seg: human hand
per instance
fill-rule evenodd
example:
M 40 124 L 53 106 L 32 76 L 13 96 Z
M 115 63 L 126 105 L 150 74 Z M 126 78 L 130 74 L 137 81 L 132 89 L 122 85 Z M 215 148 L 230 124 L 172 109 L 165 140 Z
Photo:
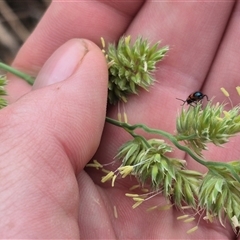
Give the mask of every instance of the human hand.
M 59 80 L 67 80 L 45 87 L 49 83 L 56 82 L 56 77 L 49 73 L 45 66 L 40 72 L 35 85 L 35 91 L 30 92 L 30 88 L 24 82 L 12 77 L 9 88 L 12 104 L 1 112 L 3 134 L 0 135 L 4 143 L 5 148 L 1 150 L 1 167 L 4 178 L 1 182 L 2 188 L 0 196 L 4 217 L 1 221 L 3 237 L 78 238 L 156 238 L 209 238 L 214 239 L 233 238 L 234 234 L 229 226 L 225 229 L 218 225 L 199 223 L 199 229 L 192 235 L 188 236 L 185 232 L 197 223 L 185 224 L 175 220 L 180 213 L 173 209 L 168 211 L 147 213 L 144 206 L 131 210 L 132 201 L 124 196 L 133 182 L 128 179 L 119 183 L 116 187 L 112 188 L 100 183 L 101 174 L 94 171 L 84 172 L 83 168 L 93 155 L 98 145 L 102 132 L 105 110 L 107 81 L 106 66 L 99 50 L 92 43 L 86 42 L 89 50 L 72 77 L 66 76 Z M 109 9 L 105 3 L 53 3 L 35 31 L 23 47 L 12 65 L 36 76 L 44 63 L 53 52 L 57 48 L 67 40 L 76 37 L 86 38 L 98 43 L 101 35 L 109 42 L 115 41 L 125 32 L 133 37 L 139 34 L 147 37 L 153 42 L 163 39 L 163 45 L 169 44 L 171 49 L 156 75 L 158 82 L 150 92 L 131 98 L 125 107 L 130 123 L 142 122 L 154 127 L 173 132 L 175 128 L 175 117 L 180 104 L 175 98 L 186 98 L 192 91 L 201 90 L 210 97 L 215 96 L 220 101 L 224 99 L 218 89 L 225 86 L 231 93 L 230 85 L 237 86 L 238 73 L 236 70 L 238 42 L 236 24 L 236 12 L 239 7 L 238 2 L 233 10 L 233 3 L 168 3 L 146 2 L 138 13 L 142 1 L 130 3 L 115 3 L 115 7 Z M 119 146 L 130 137 L 122 131 L 107 124 L 104 129 L 101 144 L 95 157 L 101 163 L 111 162 Z M 239 155 L 237 140 L 226 149 L 215 152 L 209 152 L 207 158 L 219 160 L 237 159 Z M 148 202 L 149 206 L 166 202 L 163 197 L 157 197 Z M 108 114 L 116 118 L 116 108 L 110 108 Z M 187 159 L 189 168 L 197 168 L 196 164 Z M 118 218 L 114 219 L 113 206 L 117 206 Z M 227 73 L 229 81 L 226 87 L 225 81 Z M 184 158 L 184 154 L 178 153 L 178 158 Z M 15 101 L 21 96 L 28 92 L 21 100 Z M 230 25 L 225 29 L 231 16 Z M 232 100 L 237 103 L 233 93 Z

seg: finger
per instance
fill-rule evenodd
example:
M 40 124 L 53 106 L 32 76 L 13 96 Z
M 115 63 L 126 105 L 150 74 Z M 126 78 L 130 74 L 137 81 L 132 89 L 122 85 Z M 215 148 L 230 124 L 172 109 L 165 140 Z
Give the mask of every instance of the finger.
M 13 67 L 21 70 L 33 76 L 36 76 L 44 63 L 57 48 L 70 39 L 78 37 L 89 39 L 100 45 L 100 37 L 104 37 L 109 42 L 115 41 L 122 35 L 129 24 L 140 7 L 143 1 L 118 3 L 110 3 L 98 1 L 81 2 L 73 1 L 69 2 L 59 1 L 53 1 L 52 3 L 35 30 L 20 50 L 13 63 Z M 11 97 L 9 101 L 14 101 L 30 90 L 30 86 L 21 80 L 20 83 L 16 77 L 11 77 L 8 88 L 8 92 Z
M 53 54 L 43 67 L 38 76 L 33 90 L 14 103 L 0 111 L 1 120 L 0 149 L 0 167 L 1 171 L 0 194 L 1 213 L 6 217 L 0 220 L 0 236 L 4 238 L 31 238 L 54 239 L 58 238 L 73 239 L 79 238 L 79 234 L 77 214 L 79 199 L 77 182 L 74 173 L 78 173 L 89 160 L 98 147 L 104 123 L 106 109 L 107 87 L 107 70 L 106 61 L 100 49 L 90 41 L 73 39 L 62 46 Z
M 221 87 L 223 87 L 229 92 L 232 103 L 234 106 L 238 104 L 240 99 L 239 95 L 237 94 L 236 87 L 240 85 L 239 83 L 240 75 L 239 69 L 240 55 L 240 44 L 239 40 L 240 36 L 239 17 L 240 3 L 237 2 L 233 11 L 232 16 L 225 34 L 213 64 L 208 78 L 204 87 L 204 92 L 208 91 L 212 97 L 215 97 L 213 102 L 228 103 L 225 109 L 231 109 L 231 103 L 228 99 L 220 90 Z M 240 152 L 239 147 L 240 137 L 234 137 L 234 139 L 230 139 L 230 143 L 226 144 L 225 147 L 220 149 L 210 145 L 210 150 L 207 154 L 208 159 L 211 159 L 219 161 L 231 161 L 234 159 L 239 159 Z
M 240 31 L 238 17 L 239 17 L 240 3 L 237 2 L 233 11 L 231 19 L 229 22 L 226 32 L 222 41 L 208 77 L 205 87 L 205 89 L 209 91 L 212 95 L 212 96 L 216 96 L 216 101 L 227 101 L 226 97 L 221 93 L 220 88 L 222 87 L 226 88 L 229 93 L 234 105 L 239 103 L 239 97 L 236 91 L 236 87 L 239 86 L 240 72 L 239 73 L 240 52 L 239 54 L 240 48 L 240 41 L 239 43 Z
M 28 102 L 29 112 L 38 107 L 45 106 L 42 113 L 38 108 L 39 115 L 37 118 L 39 123 L 41 116 L 43 127 L 48 132 L 50 129 L 51 134 L 56 137 L 66 148 L 71 159 L 89 159 L 98 146 L 105 118 L 107 87 L 107 74 L 106 61 L 101 51 L 92 42 L 74 39 L 69 41 L 65 44 L 55 53 L 51 57 L 40 72 L 33 87 L 34 91 L 31 92 L 19 101 L 19 106 L 22 101 Z M 85 146 L 85 143 L 92 143 L 85 148 L 89 151 L 82 151 L 83 156 L 79 156 L 79 151 L 78 146 Z M 39 100 L 30 104 L 32 97 Z M 45 120 L 51 112 L 51 119 Z M 79 60 L 80 52 L 84 58 Z M 86 162 L 80 162 L 82 168 Z M 51 84 L 47 89 L 42 87 Z M 51 111 L 51 107 L 54 107 L 54 112 Z M 88 134 L 88 128 L 90 128 L 90 134 Z M 54 122 L 58 122 L 57 126 Z M 31 116 L 34 118 L 37 116 Z

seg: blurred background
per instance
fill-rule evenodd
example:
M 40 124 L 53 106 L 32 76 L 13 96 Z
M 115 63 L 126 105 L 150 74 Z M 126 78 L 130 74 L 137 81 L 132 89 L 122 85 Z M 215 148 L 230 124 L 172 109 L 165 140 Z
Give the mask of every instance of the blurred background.
M 51 1 L 49 0 L 0 0 L 0 61 L 7 64 L 11 64 L 17 52 L 21 46 L 25 41 L 34 29 L 40 20 Z

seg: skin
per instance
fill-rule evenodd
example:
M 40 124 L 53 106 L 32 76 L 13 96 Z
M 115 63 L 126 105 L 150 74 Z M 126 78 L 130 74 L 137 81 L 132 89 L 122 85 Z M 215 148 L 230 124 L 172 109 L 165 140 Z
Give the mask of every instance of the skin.
M 174 133 L 176 115 L 182 103 L 174 98 L 186 99 L 189 94 L 198 90 L 220 102 L 227 101 L 219 89 L 224 86 L 229 92 L 234 105 L 240 101 L 234 88 L 239 84 L 240 38 L 239 18 L 240 2 L 236 1 L 217 2 L 133 1 L 113 2 L 73 1 L 53 1 L 35 30 L 20 50 L 12 65 L 21 70 L 37 77 L 33 88 L 10 74 L 8 88 L 10 105 L 1 111 L 0 133 L 0 206 L 1 210 L 0 227 L 0 238 L 87 239 L 236 239 L 230 225 L 222 227 L 216 222 L 212 224 L 205 224 L 204 220 L 200 221 L 198 230 L 189 236 L 186 231 L 195 226 L 198 222 L 184 223 L 175 219 L 182 214 L 174 208 L 167 211 L 158 211 L 146 212 L 147 208 L 156 204 L 163 205 L 167 203 L 162 196 L 158 196 L 135 209 L 131 208 L 133 201 L 123 195 L 136 183 L 133 179 L 118 180 L 114 189 L 108 184 L 101 184 L 102 172 L 92 169 L 84 170 L 84 166 L 93 158 L 104 164 L 111 162 L 121 144 L 131 138 L 125 131 L 109 124 L 105 124 L 107 92 L 107 68 L 105 60 L 99 48 L 101 35 L 108 42 L 114 42 L 122 35 L 130 34 L 134 40 L 139 34 L 154 42 L 162 40 L 162 45 L 170 45 L 168 56 L 159 65 L 156 74 L 157 82 L 150 92 L 141 92 L 140 96 L 131 97 L 125 106 L 129 123 L 142 123 Z M 239 159 L 239 138 L 235 138 L 226 148 L 218 150 L 211 146 L 205 155 L 207 159 L 222 161 Z M 188 168 L 207 171 L 182 152 L 176 151 L 174 156 L 187 160 Z M 107 114 L 112 118 L 117 118 L 117 107 L 110 107 Z M 118 218 L 114 217 L 113 206 L 117 206 Z

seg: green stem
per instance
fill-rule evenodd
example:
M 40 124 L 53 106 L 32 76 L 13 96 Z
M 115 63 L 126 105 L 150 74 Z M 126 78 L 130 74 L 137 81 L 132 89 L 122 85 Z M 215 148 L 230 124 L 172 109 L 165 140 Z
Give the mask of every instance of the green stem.
M 140 138 L 147 148 L 150 148 L 151 146 L 143 136 L 136 134 L 135 133 L 131 131 L 132 132 L 128 132 L 135 138 Z
M 156 134 L 160 135 L 167 138 L 168 139 L 178 148 L 186 152 L 193 158 L 198 162 L 203 165 L 206 166 L 207 162 L 195 155 L 189 148 L 178 143 L 177 139 L 172 135 L 171 134 L 164 131 L 163 130 L 155 129 L 150 128 L 143 124 L 140 124 L 130 125 L 126 123 L 122 122 L 106 117 L 106 122 L 108 122 L 112 124 L 120 127 L 125 128 L 129 130 L 136 130 L 134 129 L 140 128 L 144 130 L 149 133 Z
M 24 80 L 31 85 L 33 85 L 35 78 L 34 78 L 31 76 L 14 68 L 8 65 L 1 62 L 0 63 L 0 68 L 4 70 L 5 71 L 9 72 L 18 77 Z
M 238 182 L 240 182 L 240 178 L 233 167 L 227 163 L 218 162 L 212 161 L 206 161 L 202 159 L 193 153 L 189 148 L 178 143 L 178 140 L 171 134 L 164 131 L 158 129 L 154 129 L 150 128 L 143 124 L 138 124 L 132 125 L 112 119 L 108 117 L 106 117 L 106 122 L 110 123 L 116 126 L 123 128 L 128 131 L 133 131 L 138 128 L 140 128 L 149 133 L 156 134 L 160 135 L 167 138 L 168 139 L 179 149 L 187 153 L 195 160 L 199 163 L 205 166 L 209 169 L 212 169 L 216 167 L 216 166 L 221 167 L 227 168 L 235 178 Z

